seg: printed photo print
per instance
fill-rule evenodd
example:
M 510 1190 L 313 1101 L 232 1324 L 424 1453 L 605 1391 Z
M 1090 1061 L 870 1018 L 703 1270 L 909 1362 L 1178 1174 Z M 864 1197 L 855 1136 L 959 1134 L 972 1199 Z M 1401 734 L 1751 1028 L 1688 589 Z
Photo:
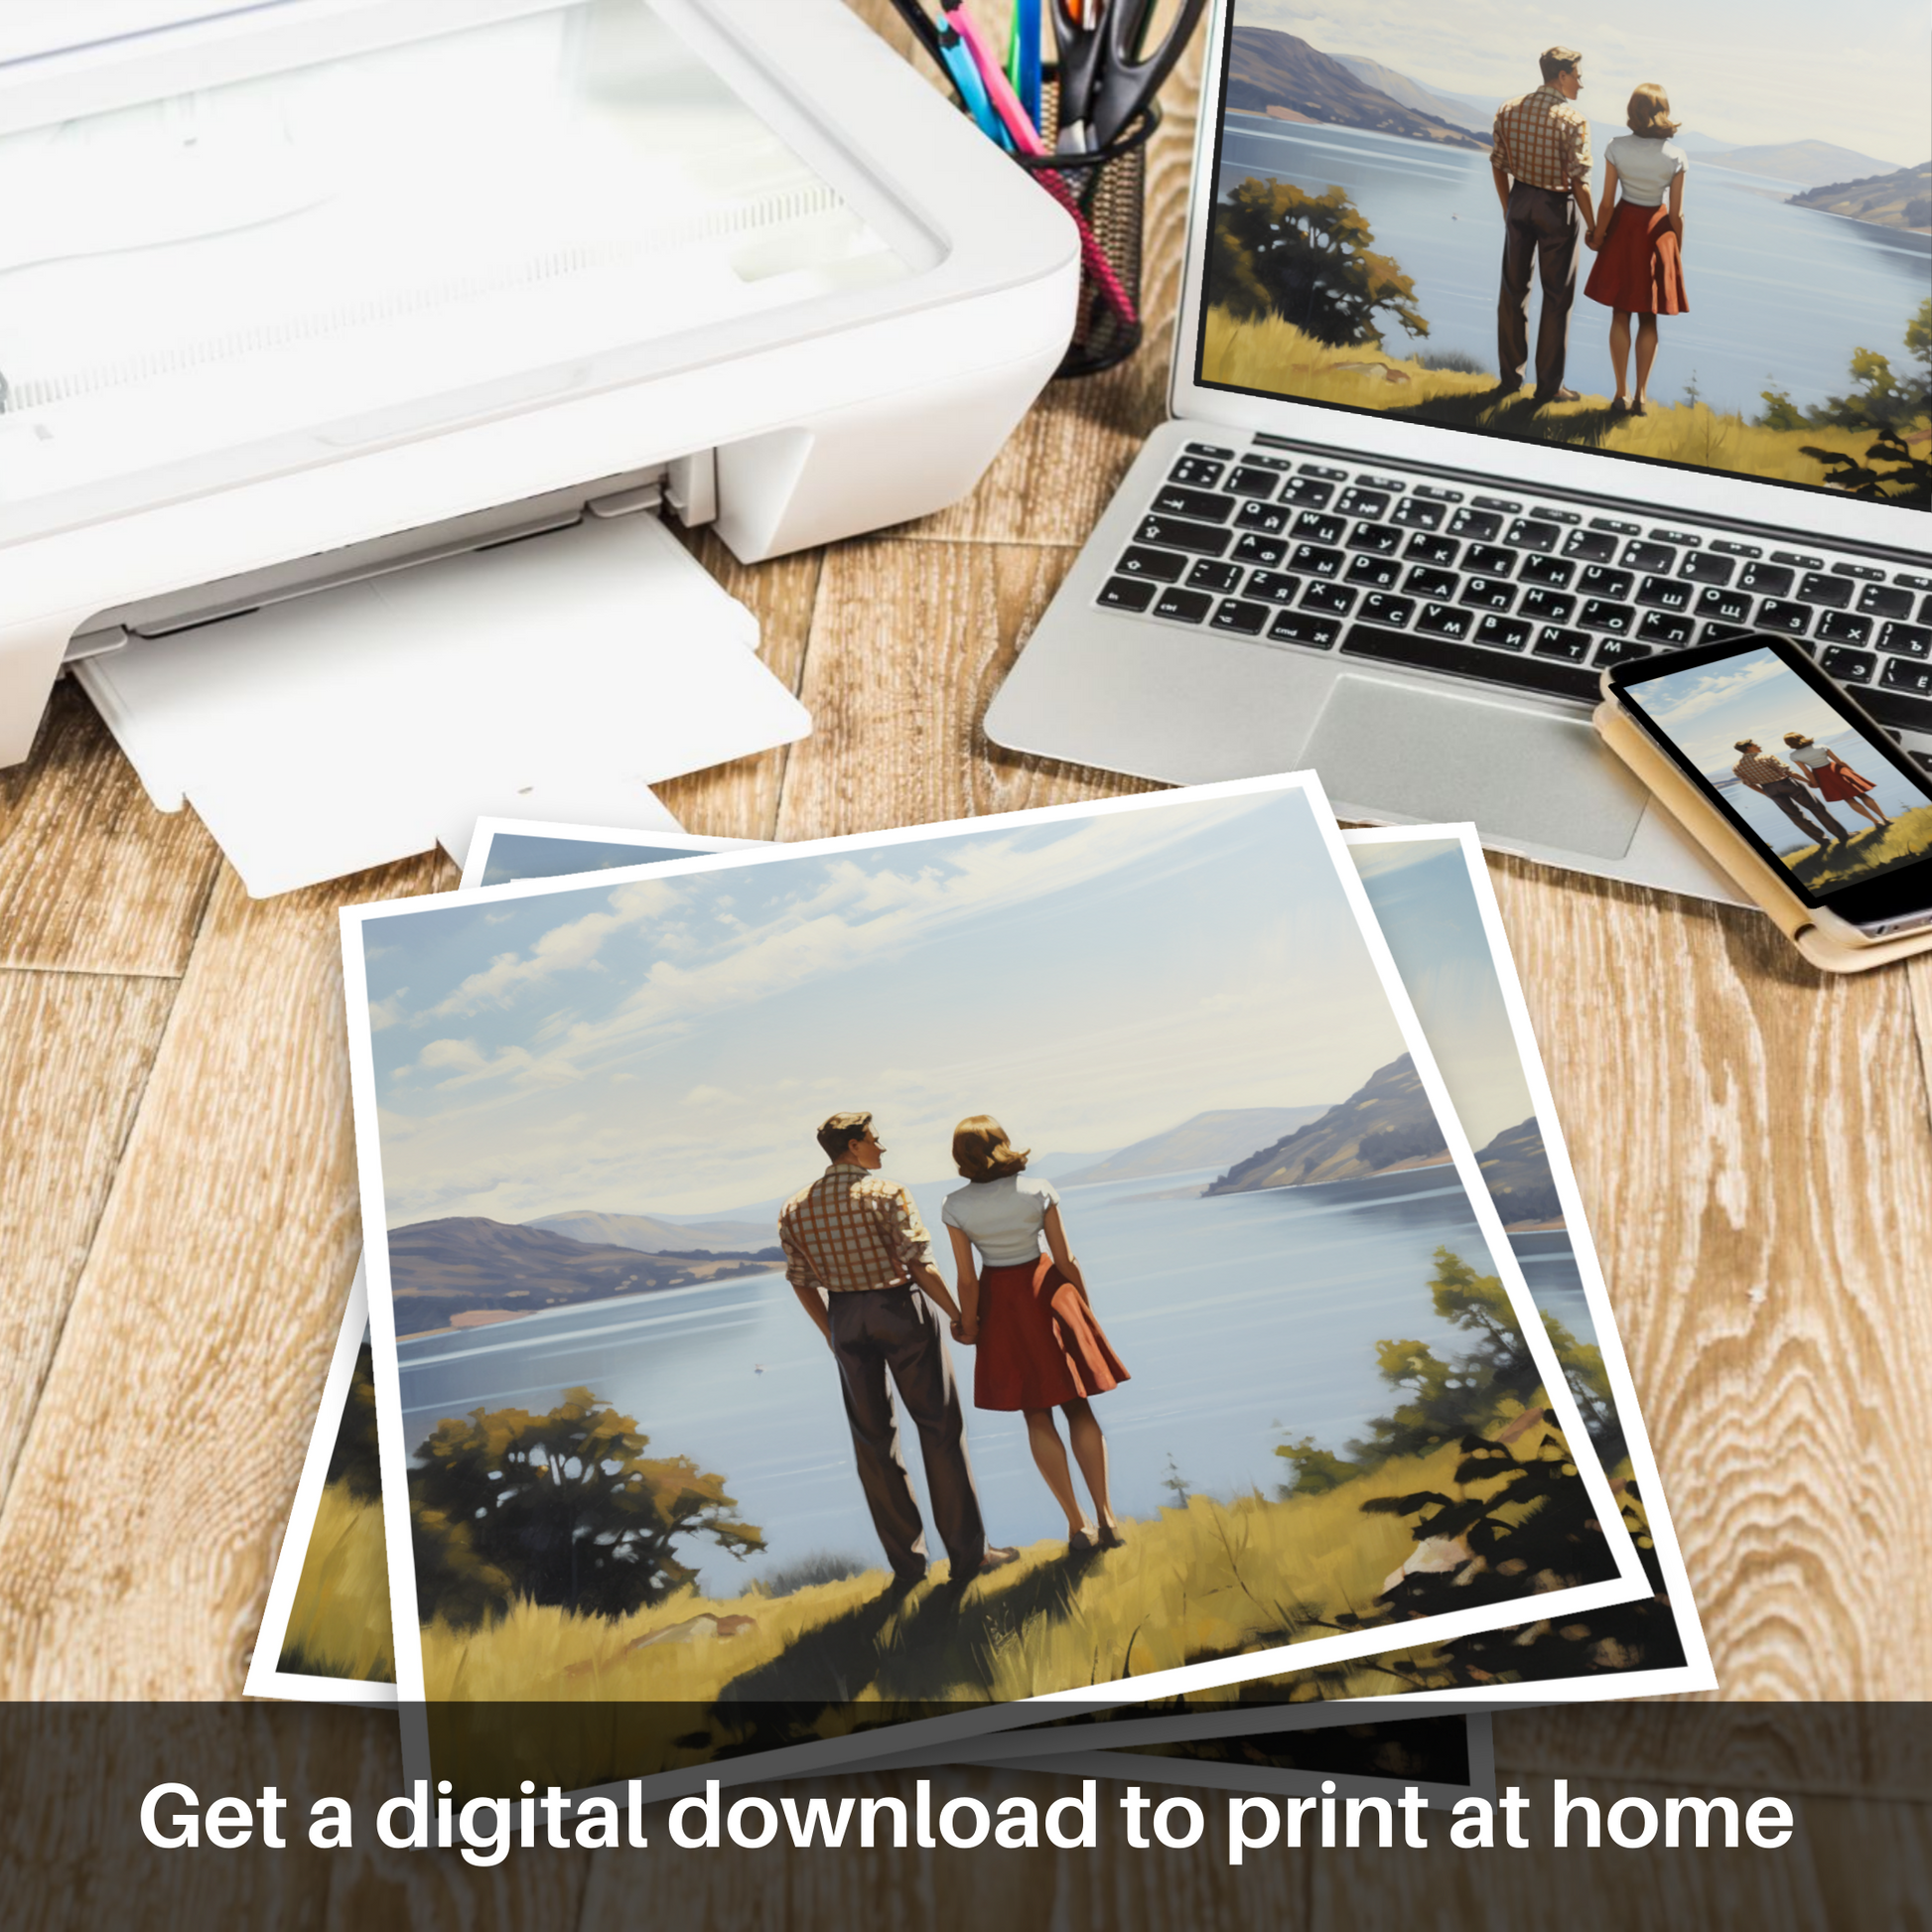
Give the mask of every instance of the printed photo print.
M 1290 0 L 1232 0 L 1197 370 L 1203 383 L 1381 412 L 1422 423 L 1641 457 L 1932 507 L 1932 95 L 1925 82 L 1924 11 L 1910 0 L 1876 0 L 1834 16 L 1829 34 L 1802 0 L 1635 0 L 1606 14 L 1400 1 L 1351 10 Z
M 655 1705 L 684 1713 L 647 1762 L 640 1729 L 600 1757 L 575 1725 L 566 1784 L 704 1763 L 918 1716 L 1134 1683 L 1150 1693 L 1259 1674 L 1289 1644 L 1315 1662 L 1520 1619 L 1527 1596 L 1591 1607 L 1646 1587 L 1566 1382 L 1446 1105 L 1421 1039 L 1308 792 L 1281 781 L 678 867 L 640 878 L 345 915 L 352 1007 L 367 998 L 360 1084 L 366 1223 L 387 1228 L 370 1270 L 382 1429 L 400 1448 L 391 1527 L 404 1697 Z M 1443 1290 L 1479 1300 L 1513 1363 L 1454 1440 L 1411 1445 L 1289 1494 L 1286 1449 L 1370 1432 L 1387 1404 L 1386 1336 L 1457 1326 Z M 395 1396 L 384 1392 L 384 1327 L 394 1332 Z
M 1822 896 L 1918 862 L 1932 851 L 1932 800 L 1925 786 L 1899 771 L 1864 732 L 1851 725 L 1769 650 L 1759 647 L 1721 661 L 1633 683 L 1628 692 L 1758 839 L 1807 887 Z

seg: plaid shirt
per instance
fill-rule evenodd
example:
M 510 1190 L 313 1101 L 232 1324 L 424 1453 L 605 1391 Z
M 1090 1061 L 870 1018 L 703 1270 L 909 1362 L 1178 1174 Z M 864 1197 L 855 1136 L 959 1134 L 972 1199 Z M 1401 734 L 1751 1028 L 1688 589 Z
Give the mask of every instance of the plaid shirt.
M 1760 754 L 1747 754 L 1740 758 L 1732 768 L 1736 775 L 1748 785 L 1760 785 L 1770 783 L 1804 783 L 1799 775 L 1777 759 Z
M 856 1164 L 840 1162 L 828 1167 L 823 1175 L 784 1204 L 778 1219 L 780 1242 L 786 1261 L 786 1279 L 796 1288 L 821 1288 L 833 1294 L 892 1288 L 906 1284 L 911 1267 L 930 1263 L 930 1238 L 905 1187 Z
M 1515 180 L 1561 193 L 1587 181 L 1592 163 L 1587 123 L 1584 112 L 1553 86 L 1546 85 L 1500 107 L 1493 122 L 1493 164 Z

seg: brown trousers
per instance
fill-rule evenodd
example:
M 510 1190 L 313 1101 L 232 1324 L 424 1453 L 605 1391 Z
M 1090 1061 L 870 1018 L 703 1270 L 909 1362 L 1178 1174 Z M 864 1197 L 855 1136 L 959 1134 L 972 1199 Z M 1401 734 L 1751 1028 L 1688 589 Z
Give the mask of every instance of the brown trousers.
M 1536 346 L 1536 392 L 1551 397 L 1563 386 L 1569 321 L 1575 295 L 1582 238 L 1581 218 L 1573 196 L 1516 181 L 1511 184 L 1508 200 L 1498 315 L 1499 381 L 1505 389 L 1521 385 L 1528 357 L 1528 322 L 1532 268 L 1536 268 L 1543 300 Z
M 937 1528 L 958 1580 L 978 1570 L 988 1543 L 966 1449 L 963 1411 L 937 1311 L 923 1294 L 911 1287 L 831 1294 L 827 1297 L 832 1348 L 840 1368 L 845 1406 L 861 1480 L 875 1526 L 896 1576 L 910 1581 L 924 1574 L 927 1556 L 923 1527 L 900 1449 L 889 1374 L 919 1434 L 927 1489 Z
M 1849 835 L 1845 827 L 1835 819 L 1815 793 L 1795 780 L 1766 783 L 1762 793 L 1808 836 L 1818 836 L 1822 825 L 1827 839 L 1845 840 Z

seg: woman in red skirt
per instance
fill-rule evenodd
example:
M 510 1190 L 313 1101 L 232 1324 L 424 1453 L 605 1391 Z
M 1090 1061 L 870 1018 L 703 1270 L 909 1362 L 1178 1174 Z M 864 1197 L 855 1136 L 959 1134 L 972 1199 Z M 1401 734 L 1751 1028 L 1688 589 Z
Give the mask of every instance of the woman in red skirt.
M 1804 779 L 1828 802 L 1845 804 L 1879 827 L 1889 826 L 1890 819 L 1869 795 L 1875 788 L 1874 782 L 1852 769 L 1835 751 L 1816 746 L 1811 736 L 1789 731 L 1783 737 L 1793 762 L 1800 766 Z
M 961 1120 L 952 1139 L 953 1158 L 968 1185 L 946 1196 L 942 1211 L 957 1261 L 961 1316 L 953 1331 L 960 1342 L 976 1345 L 974 1404 L 981 1409 L 1023 1412 L 1035 1464 L 1067 1518 L 1070 1551 L 1118 1548 L 1123 1540 L 1109 1501 L 1106 1442 L 1088 1401 L 1130 1378 L 1092 1314 L 1080 1269 L 1068 1249 L 1054 1189 L 1045 1181 L 1023 1178 L 1028 1153 L 1015 1151 L 1003 1129 L 989 1116 Z M 1051 1410 L 1063 1410 L 1075 1460 L 1093 1500 L 1096 1522 L 1082 1512 Z
M 1604 185 L 1588 245 L 1598 253 L 1586 284 L 1585 294 L 1614 311 L 1608 339 L 1617 387 L 1611 407 L 1615 415 L 1646 416 L 1646 390 L 1657 347 L 1657 317 L 1688 312 L 1681 257 L 1687 156 L 1669 138 L 1677 132 L 1663 87 L 1645 82 L 1631 94 L 1626 117 L 1630 132 L 1607 143 Z M 1634 401 L 1626 391 L 1633 315 L 1638 318 Z

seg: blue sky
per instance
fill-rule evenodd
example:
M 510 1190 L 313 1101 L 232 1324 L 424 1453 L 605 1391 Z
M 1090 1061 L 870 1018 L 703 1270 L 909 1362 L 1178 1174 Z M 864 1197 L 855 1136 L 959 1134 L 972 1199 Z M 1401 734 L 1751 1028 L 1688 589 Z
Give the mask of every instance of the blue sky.
M 1293 791 L 1166 802 L 1041 825 L 963 830 L 869 850 L 725 862 L 701 872 L 553 891 L 479 905 L 412 908 L 363 923 L 389 1225 L 456 1213 L 518 1221 L 570 1208 L 709 1213 L 791 1190 L 819 1170 L 812 1127 L 841 1106 L 874 1109 L 896 1173 L 916 1179 L 947 1173 L 951 1126 L 965 1113 L 990 1111 L 1034 1148 L 1118 1148 L 1210 1108 L 1332 1102 L 1405 1046 L 1307 801 Z
M 1238 0 L 1239 22 L 1292 32 L 1324 53 L 1376 60 L 1421 85 L 1456 93 L 1512 96 L 1538 84 L 1536 55 L 1549 45 L 1567 45 L 1585 54 L 1583 105 L 1594 121 L 1621 127 L 1628 95 L 1639 81 L 1661 81 L 1685 127 L 1738 147 L 1817 139 L 1907 167 L 1932 156 L 1932 94 L 1928 94 L 1928 22 L 1923 0 L 1857 0 L 1829 9 L 1808 0 L 1623 0 L 1614 8 L 1512 4 L 1510 0 L 1375 0 L 1367 5 L 1298 4 L 1298 0 Z

